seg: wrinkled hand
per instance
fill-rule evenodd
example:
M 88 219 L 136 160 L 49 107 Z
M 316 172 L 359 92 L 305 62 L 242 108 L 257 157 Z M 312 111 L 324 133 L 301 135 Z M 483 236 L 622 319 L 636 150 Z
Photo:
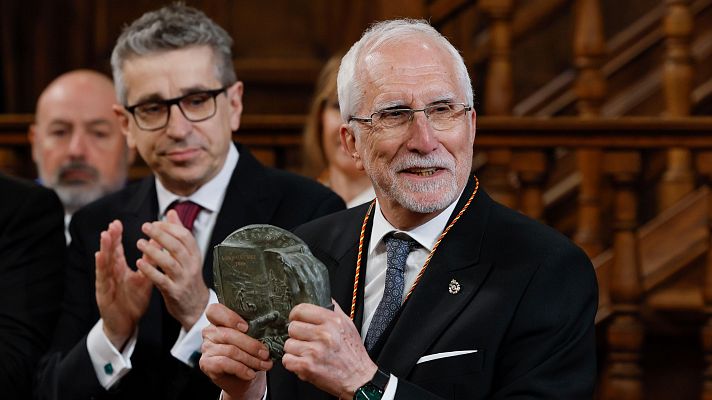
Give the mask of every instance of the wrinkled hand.
M 151 281 L 140 271 L 133 271 L 127 265 L 121 240 L 123 228 L 120 221 L 115 220 L 108 225 L 107 231 L 102 231 L 100 235 L 100 246 L 99 251 L 95 253 L 96 279 L 96 300 L 103 323 L 104 332 L 115 348 L 121 349 L 128 339 L 133 333 L 139 320 L 145 313 L 150 301 L 152 286 Z
M 284 344 L 285 355 L 282 360 L 283 366 L 294 373 L 300 378 L 335 396 L 349 399 L 353 397 L 355 390 L 370 380 L 375 374 L 378 367 L 369 357 L 356 328 L 350 319 L 340 308 L 333 299 L 334 311 L 316 305 L 303 303 L 294 307 L 291 312 L 288 330 L 290 338 Z
M 137 261 L 137 266 L 153 283 L 160 291 L 165 301 L 168 312 L 181 323 L 182 327 L 187 331 L 195 324 L 205 310 L 209 300 L 209 291 L 203 279 L 202 270 L 203 266 L 201 253 L 196 241 L 191 232 L 183 226 L 177 214 L 173 209 L 167 213 L 166 220 L 143 224 L 142 230 L 151 240 L 140 239 L 137 243 L 138 249 L 143 252 L 143 257 Z M 162 272 L 158 270 L 159 266 Z
M 248 324 L 238 314 L 221 304 L 211 304 L 206 311 L 206 316 L 212 324 L 203 330 L 203 342 L 201 350 L 200 368 L 209 378 L 225 392 L 224 400 L 232 398 L 245 400 L 254 399 L 261 399 L 266 389 L 266 371 L 272 368 L 273 364 L 269 357 L 269 352 L 265 345 L 247 335 Z

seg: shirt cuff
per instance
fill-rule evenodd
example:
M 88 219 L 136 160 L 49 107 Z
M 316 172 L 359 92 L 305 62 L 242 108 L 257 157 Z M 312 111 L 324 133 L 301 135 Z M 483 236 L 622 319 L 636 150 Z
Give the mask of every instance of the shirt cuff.
M 220 395 L 218 400 L 224 400 L 224 396 L 225 392 L 223 391 L 221 391 Z M 262 400 L 267 400 L 267 389 L 266 387 L 264 395 L 262 396 Z
M 182 326 L 179 335 L 171 350 L 171 355 L 185 364 L 191 367 L 195 367 L 197 365 L 201 355 L 200 350 L 202 343 L 202 330 L 210 324 L 207 318 L 204 310 L 198 321 L 187 332 Z M 211 304 L 218 303 L 218 299 L 216 293 L 211 289 L 209 289 L 209 300 L 207 306 Z
M 123 353 L 117 350 L 106 336 L 103 330 L 103 321 L 101 318 L 94 326 L 89 333 L 87 337 L 87 349 L 95 372 L 99 382 L 104 389 L 109 389 L 131 370 L 132 366 L 130 359 L 136 345 L 138 328 L 135 329 L 133 334 L 124 347 Z
M 384 393 L 382 397 L 381 396 L 381 400 L 393 400 L 395 396 L 397 388 L 398 381 L 397 377 L 392 374 L 391 374 Z

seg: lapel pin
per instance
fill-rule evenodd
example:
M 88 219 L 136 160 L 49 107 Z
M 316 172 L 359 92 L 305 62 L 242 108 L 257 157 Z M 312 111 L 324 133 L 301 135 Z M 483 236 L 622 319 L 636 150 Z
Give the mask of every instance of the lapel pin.
M 448 290 L 449 288 L 449 293 L 454 295 L 460 292 L 461 287 L 458 281 L 454 279 L 452 279 L 449 284 Z

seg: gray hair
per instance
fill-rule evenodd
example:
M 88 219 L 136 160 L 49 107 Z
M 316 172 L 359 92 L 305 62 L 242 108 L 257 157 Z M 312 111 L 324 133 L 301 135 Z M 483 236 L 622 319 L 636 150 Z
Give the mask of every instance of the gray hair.
M 451 55 L 452 60 L 455 65 L 458 82 L 462 90 L 465 94 L 467 103 L 472 106 L 474 97 L 470 77 L 463 59 L 458 50 L 442 35 L 425 20 L 407 19 L 397 19 L 375 23 L 362 36 L 350 49 L 342 59 L 338 74 L 337 81 L 338 98 L 340 107 L 342 120 L 346 122 L 350 116 L 354 115 L 363 99 L 364 87 L 360 74 L 356 73 L 357 65 L 363 58 L 367 54 L 385 43 L 403 41 L 416 35 L 425 36 L 441 46 Z
M 131 57 L 197 46 L 208 46 L 212 49 L 216 62 L 216 76 L 223 86 L 227 86 L 237 81 L 232 59 L 231 47 L 233 42 L 229 34 L 201 11 L 183 4 L 177 3 L 144 14 L 138 19 L 124 28 L 113 50 L 111 57 L 111 65 L 119 104 L 126 104 L 127 89 L 123 80 L 122 69 L 124 62 Z

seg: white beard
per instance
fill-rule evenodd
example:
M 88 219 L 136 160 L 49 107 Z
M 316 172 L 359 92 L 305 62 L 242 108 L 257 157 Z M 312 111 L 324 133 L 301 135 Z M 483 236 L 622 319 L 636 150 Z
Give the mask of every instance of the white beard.
M 426 214 L 445 209 L 457 199 L 459 192 L 455 172 L 457 167 L 454 158 L 431 154 L 424 156 L 408 154 L 386 168 L 372 166 L 367 157 L 364 161 L 364 168 L 373 181 L 374 186 L 380 188 L 382 192 L 406 209 L 413 212 Z M 415 167 L 424 168 L 436 167 L 446 170 L 449 174 L 435 181 L 421 182 L 414 182 L 399 178 L 397 171 Z

